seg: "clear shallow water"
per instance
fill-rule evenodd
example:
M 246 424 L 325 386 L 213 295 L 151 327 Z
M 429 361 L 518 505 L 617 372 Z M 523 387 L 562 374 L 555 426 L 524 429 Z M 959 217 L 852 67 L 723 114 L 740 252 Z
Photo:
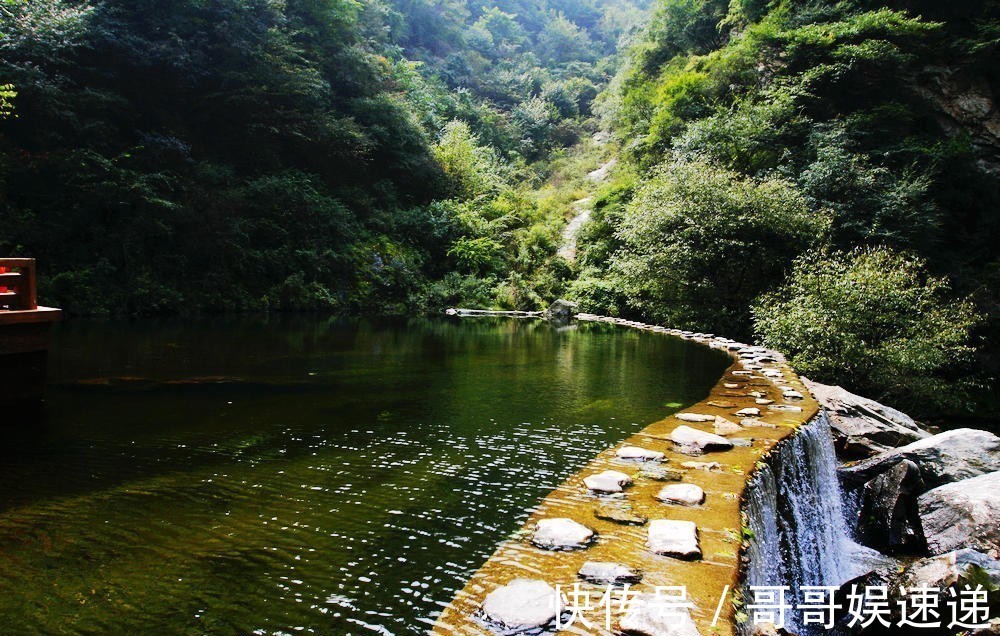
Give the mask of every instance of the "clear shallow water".
M 501 540 L 520 527 L 530 507 L 600 450 L 647 424 L 703 397 L 729 362 L 724 354 L 668 337 L 591 323 L 560 331 L 543 322 L 472 320 L 455 321 L 353 322 L 299 317 L 268 320 L 65 324 L 57 332 L 51 356 L 47 422 L 6 424 L 0 431 L 0 612 L 5 633 L 294 634 L 420 634 Z

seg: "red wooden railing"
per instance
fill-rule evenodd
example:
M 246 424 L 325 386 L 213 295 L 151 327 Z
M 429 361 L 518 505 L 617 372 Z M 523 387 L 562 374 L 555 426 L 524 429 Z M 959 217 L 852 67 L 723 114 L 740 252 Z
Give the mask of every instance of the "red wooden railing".
M 10 310 L 15 311 L 38 310 L 36 286 L 36 268 L 35 259 L 25 258 L 0 258 L 0 311 Z

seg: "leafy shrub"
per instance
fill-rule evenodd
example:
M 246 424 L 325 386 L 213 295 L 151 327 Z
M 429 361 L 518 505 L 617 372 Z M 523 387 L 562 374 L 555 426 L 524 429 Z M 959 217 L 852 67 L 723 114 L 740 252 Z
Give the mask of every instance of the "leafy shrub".
M 954 374 L 974 351 L 969 345 L 969 333 L 978 319 L 969 300 L 951 300 L 946 279 L 929 275 L 923 259 L 881 247 L 856 249 L 850 252 L 815 252 L 799 258 L 785 286 L 761 297 L 753 308 L 755 330 L 765 345 L 785 352 L 797 370 L 818 380 L 842 384 L 906 406 L 922 405 L 953 406 L 961 400 L 961 383 L 954 382 Z

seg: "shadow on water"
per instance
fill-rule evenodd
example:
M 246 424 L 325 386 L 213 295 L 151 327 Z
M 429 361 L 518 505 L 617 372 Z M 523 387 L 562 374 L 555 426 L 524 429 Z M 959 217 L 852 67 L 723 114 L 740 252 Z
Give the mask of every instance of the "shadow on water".
M 8 629 L 22 633 L 276 633 L 301 629 L 317 633 L 422 634 L 445 603 L 502 539 L 521 525 L 529 509 L 573 471 L 611 443 L 705 395 L 728 363 L 727 356 L 681 340 L 594 324 L 556 328 L 542 321 L 472 320 L 345 321 L 301 316 L 264 319 L 63 324 L 56 332 L 50 359 L 50 383 L 44 408 L 2 427 L 0 452 L 0 612 Z

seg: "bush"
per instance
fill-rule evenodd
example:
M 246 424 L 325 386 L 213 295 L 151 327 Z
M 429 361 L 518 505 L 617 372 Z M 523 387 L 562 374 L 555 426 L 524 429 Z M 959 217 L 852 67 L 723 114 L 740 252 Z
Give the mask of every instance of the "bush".
M 971 301 L 949 299 L 947 280 L 929 275 L 924 260 L 880 247 L 857 249 L 851 252 L 815 253 L 799 258 L 785 287 L 760 297 L 753 309 L 755 331 L 765 345 L 785 352 L 796 369 L 821 381 L 834 382 L 907 407 L 954 407 L 962 396 L 962 383 L 955 380 L 964 362 L 972 356 L 968 334 L 977 320 Z
M 673 325 L 738 335 L 749 334 L 749 305 L 761 292 L 779 283 L 797 255 L 822 238 L 829 224 L 825 215 L 809 211 L 805 198 L 790 183 L 777 179 L 753 180 L 724 169 L 697 162 L 674 161 L 660 167 L 626 207 L 617 235 L 622 246 L 613 257 L 610 277 L 628 299 L 629 305 L 647 318 Z

